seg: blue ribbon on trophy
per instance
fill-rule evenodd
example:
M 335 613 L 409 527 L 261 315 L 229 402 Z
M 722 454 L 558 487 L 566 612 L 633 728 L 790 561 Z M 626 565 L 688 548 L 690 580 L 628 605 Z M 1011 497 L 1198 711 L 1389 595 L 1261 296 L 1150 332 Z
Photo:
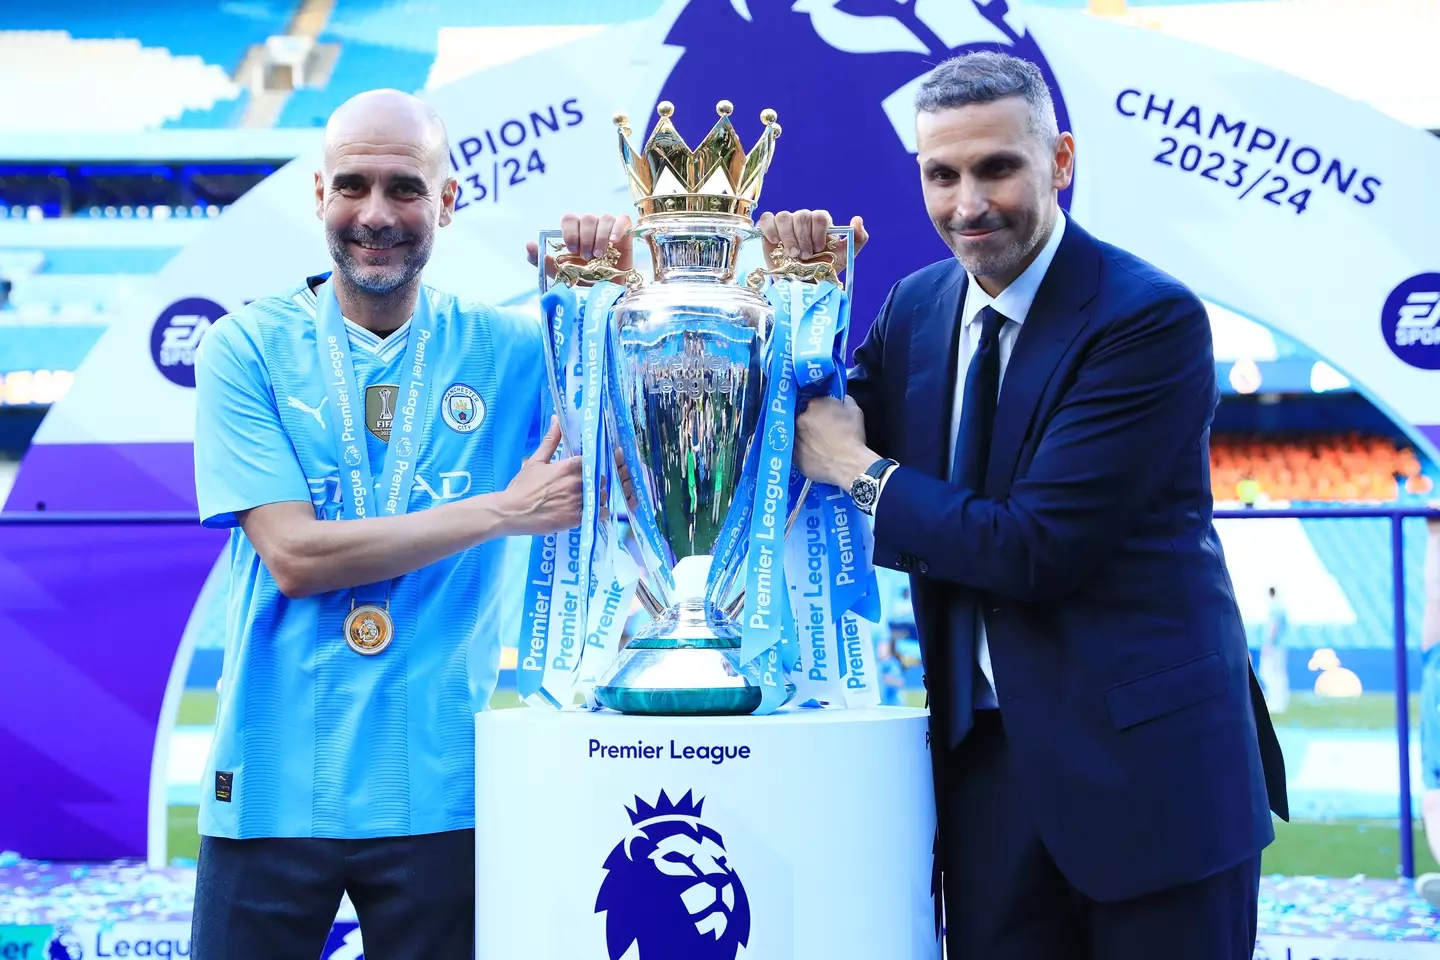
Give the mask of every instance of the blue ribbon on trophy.
M 845 491 L 831 485 L 813 484 L 796 524 L 805 537 L 792 540 L 786 562 L 809 579 L 791 591 L 797 618 L 809 642 L 801 647 L 812 656 L 796 679 L 798 702 L 808 703 L 807 692 L 821 704 L 873 705 L 879 701 L 873 646 L 855 641 L 870 631 L 859 620 L 880 621 L 878 580 L 871 562 L 873 536 L 867 520 Z M 835 292 L 833 282 L 823 281 L 814 306 L 802 314 L 792 313 L 796 354 L 795 365 L 801 403 L 820 395 L 845 398 L 845 355 L 851 299 Z M 821 649 L 822 632 L 828 647 Z
M 791 344 L 792 326 L 787 315 L 790 297 L 773 295 L 782 285 L 771 285 L 769 299 L 776 312 L 774 331 L 770 344 L 768 385 L 764 395 L 763 416 L 753 444 L 758 452 L 747 466 L 755 471 L 754 500 L 750 511 L 749 544 L 739 664 L 755 673 L 761 689 L 761 702 L 755 713 L 767 714 L 782 706 L 787 698 L 785 678 L 780 667 L 779 648 L 785 636 L 783 610 L 789 605 L 784 561 L 793 448 L 796 387 Z
M 550 289 L 541 300 L 546 334 L 552 342 L 556 361 L 552 375 L 565 441 L 557 456 L 581 456 L 583 465 L 583 500 L 581 524 L 556 536 L 536 537 L 532 543 L 524 609 L 522 650 L 517 660 L 517 688 L 522 699 L 561 708 L 571 705 L 580 686 L 582 659 L 590 632 L 589 600 L 598 592 L 595 575 L 597 546 L 607 581 L 614 573 L 609 526 L 601 523 L 601 491 L 612 486 L 613 462 L 607 452 L 611 449 L 604 428 L 604 390 L 609 349 L 609 315 L 625 289 L 609 282 L 591 287 L 583 307 L 572 289 L 562 285 Z M 618 628 L 613 639 L 599 641 L 602 647 L 618 641 Z
M 590 565 L 585 636 L 577 684 L 587 710 L 601 709 L 592 689 L 603 670 L 615 659 L 639 578 L 639 567 L 622 545 L 619 524 L 623 494 L 612 454 L 615 445 L 605 401 L 613 357 L 611 314 L 615 302 L 624 292 L 622 287 L 606 282 L 593 287 L 586 303 L 584 324 L 585 388 L 585 499 L 588 514 L 594 516 L 593 541 L 586 552 Z
M 787 542 L 785 564 L 799 660 L 793 672 L 798 704 L 855 705 L 871 694 L 878 703 L 878 688 L 873 688 L 874 669 L 850 669 L 853 647 L 847 650 L 845 637 L 861 635 L 857 614 L 879 620 L 877 581 L 860 531 L 868 531 L 868 525 L 845 491 L 828 485 L 812 484 L 800 505 L 794 533 Z M 777 326 L 788 322 L 797 402 L 821 395 L 844 398 L 844 361 L 850 298 L 830 279 L 807 284 L 792 278 L 771 283 L 766 295 L 775 306 Z

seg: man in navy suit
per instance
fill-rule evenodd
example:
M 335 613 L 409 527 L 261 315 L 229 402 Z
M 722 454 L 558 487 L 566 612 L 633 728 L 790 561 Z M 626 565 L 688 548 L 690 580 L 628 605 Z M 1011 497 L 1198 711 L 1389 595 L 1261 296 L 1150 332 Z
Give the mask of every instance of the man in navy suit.
M 1261 850 L 1274 839 L 1271 811 L 1288 817 L 1282 758 L 1250 665 L 1246 636 L 1212 518 L 1208 437 L 1218 395 L 1208 316 L 1199 299 L 1174 277 L 1088 234 L 1061 211 L 1056 197 L 1072 178 L 1075 139 L 1057 129 L 1051 98 L 1039 69 L 1013 57 L 987 51 L 946 61 L 929 74 L 916 98 L 918 161 L 928 214 L 955 256 L 918 270 L 896 284 L 857 355 L 847 401 L 813 400 L 797 422 L 796 465 L 811 479 L 844 487 L 874 516 L 875 563 L 910 573 L 927 678 L 949 955 L 954 960 L 1152 959 L 1249 960 L 1254 949 Z M 821 250 L 828 213 L 802 211 L 761 219 L 768 240 L 807 258 Z

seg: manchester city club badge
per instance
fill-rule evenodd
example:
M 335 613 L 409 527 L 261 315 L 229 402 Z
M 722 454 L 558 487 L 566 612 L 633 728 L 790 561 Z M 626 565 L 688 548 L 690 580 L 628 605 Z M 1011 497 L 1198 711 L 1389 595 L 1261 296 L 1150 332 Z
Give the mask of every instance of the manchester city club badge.
M 442 396 L 440 405 L 443 421 L 457 432 L 468 433 L 478 428 L 484 420 L 485 412 L 485 402 L 474 389 L 462 383 L 456 383 L 449 387 Z
M 396 409 L 399 389 L 397 385 L 388 384 L 369 385 L 365 391 L 365 420 L 368 431 L 385 443 L 389 442 Z
M 372 604 L 364 604 L 354 607 L 346 619 L 344 625 L 344 631 L 347 644 L 356 652 L 363 655 L 375 655 L 382 651 L 390 644 L 394 634 L 394 622 L 385 608 Z

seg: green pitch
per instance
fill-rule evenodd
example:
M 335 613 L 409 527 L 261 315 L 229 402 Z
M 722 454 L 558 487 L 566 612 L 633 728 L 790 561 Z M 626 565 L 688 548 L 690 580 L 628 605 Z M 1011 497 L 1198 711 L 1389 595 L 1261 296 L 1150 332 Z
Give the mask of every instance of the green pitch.
M 1343 877 L 1361 874 L 1372 877 L 1397 877 L 1399 829 L 1394 822 L 1374 820 L 1338 820 L 1334 821 L 1299 821 L 1289 824 L 1276 821 L 1277 840 L 1264 852 L 1263 869 L 1266 874 Z M 1327 701 L 1310 694 L 1296 694 L 1285 713 L 1274 717 L 1276 725 L 1314 729 L 1394 729 L 1394 698 L 1384 694 L 1367 694 L 1355 700 Z M 169 809 L 168 856 L 193 861 L 198 849 L 196 806 L 173 806 Z M 208 691 L 186 691 L 176 720 L 179 725 L 209 725 L 214 723 L 217 695 Z M 1414 829 L 1417 872 L 1440 872 L 1440 867 L 1430 853 L 1422 827 Z M 490 704 L 494 710 L 521 706 L 515 690 L 498 690 Z M 1418 736 L 1418 697 L 1410 697 L 1412 736 Z M 908 705 L 924 706 L 924 691 L 906 691 Z

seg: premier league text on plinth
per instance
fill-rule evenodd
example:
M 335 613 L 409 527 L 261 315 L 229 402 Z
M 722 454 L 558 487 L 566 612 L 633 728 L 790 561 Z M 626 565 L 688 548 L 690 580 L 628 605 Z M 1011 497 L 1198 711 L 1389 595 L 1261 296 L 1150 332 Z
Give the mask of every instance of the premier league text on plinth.
M 677 133 L 668 101 L 642 150 L 632 147 L 625 115 L 616 115 L 619 152 L 639 213 L 635 233 L 648 251 L 654 279 L 622 266 L 618 246 L 593 259 L 566 253 L 552 231 L 541 232 L 539 248 L 555 253 L 555 282 L 546 263 L 539 265 L 549 389 L 543 401 L 559 414 L 566 442 L 560 455 L 584 458 L 584 508 L 578 528 L 533 542 L 516 684 L 528 704 L 565 708 L 582 697 L 589 707 L 652 715 L 766 714 L 791 701 L 818 706 L 861 706 L 877 702 L 872 648 L 859 618 L 878 620 L 878 593 L 865 520 L 844 490 L 810 485 L 791 465 L 797 404 L 814 395 L 842 396 L 850 300 L 841 280 L 836 235 L 819 256 L 800 263 L 777 249 L 769 264 L 736 281 L 742 245 L 759 237 L 752 215 L 781 130 L 774 110 L 757 111 L 764 130 L 747 154 L 731 121 L 732 104 L 721 101 L 713 127 L 693 152 Z M 618 643 L 626 609 L 637 592 L 653 618 L 621 651 Z M 615 450 L 620 452 L 633 489 L 620 482 Z M 846 282 L 853 282 L 853 236 L 848 240 Z M 631 537 L 622 533 L 613 519 L 624 513 Z
M 903 708 L 815 710 L 788 707 L 764 717 L 649 717 L 585 711 L 505 710 L 477 716 L 477 959 L 482 960 L 636 960 L 939 960 L 940 948 L 934 812 L 925 711 Z

